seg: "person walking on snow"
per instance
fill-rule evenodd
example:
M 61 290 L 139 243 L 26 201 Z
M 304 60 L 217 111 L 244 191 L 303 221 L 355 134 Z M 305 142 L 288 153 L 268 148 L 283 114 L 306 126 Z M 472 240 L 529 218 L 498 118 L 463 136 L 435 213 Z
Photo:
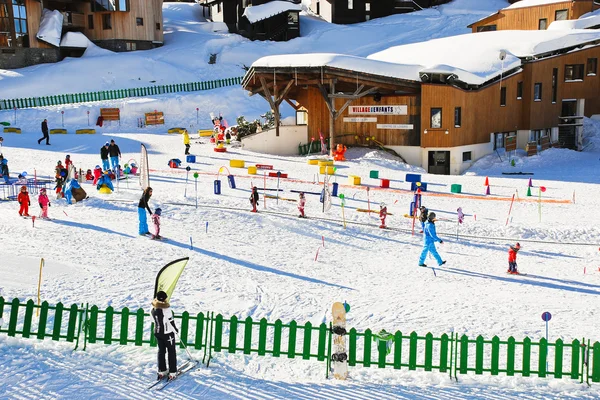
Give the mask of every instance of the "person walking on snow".
M 435 242 L 444 243 L 437 235 L 435 226 L 435 222 L 436 214 L 432 211 L 428 216 L 428 220 L 425 224 L 424 229 L 424 244 L 422 252 L 419 261 L 419 266 L 426 267 L 425 261 L 428 253 L 431 253 L 436 260 L 439 267 L 447 262 L 442 260 L 435 247 Z
M 300 213 L 299 217 L 302 218 L 306 218 L 304 211 L 305 206 L 306 202 L 305 194 L 302 192 L 299 193 L 298 209 Z
M 41 218 L 45 219 L 49 219 L 48 214 L 48 208 L 51 204 L 49 199 L 46 193 L 46 189 L 42 188 L 38 197 L 38 203 L 40 207 L 42 210 L 41 214 Z
M 520 243 L 516 242 L 515 246 L 511 246 L 509 247 L 508 256 L 508 260 L 509 268 L 507 272 L 510 274 L 519 274 L 519 273 L 517 269 L 517 254 L 520 249 L 521 248 Z
M 259 201 L 259 194 L 256 186 L 255 186 L 252 188 L 252 192 L 249 199 L 253 207 L 252 213 L 253 212 L 257 212 L 257 205 Z
M 4 158 L 2 158 L 0 162 L 0 174 L 3 178 L 6 184 L 10 184 L 10 178 L 9 173 L 8 160 Z
M 386 226 L 385 222 L 387 215 L 387 208 L 386 204 L 382 202 L 380 205 L 380 209 L 379 216 L 381 220 L 381 225 L 378 227 L 383 229 L 387 227 Z
M 114 140 L 111 140 L 108 150 L 109 150 L 110 161 L 112 170 L 114 171 L 116 176 L 119 176 L 119 160 L 121 157 L 121 153 L 119 148 L 116 144 Z
M 102 164 L 102 170 L 108 170 L 110 169 L 109 158 L 109 142 L 107 142 L 101 147 L 100 152 L 100 153 Z
M 19 195 L 17 196 L 17 200 L 20 205 L 19 214 L 21 216 L 29 217 L 28 211 L 28 207 L 31 206 L 31 203 L 29 195 L 27 191 L 27 187 L 26 186 L 22 186 Z
M 152 212 L 150 208 L 148 203 L 152 194 L 152 187 L 147 187 L 144 191 L 138 205 L 139 227 L 139 235 L 145 235 L 150 234 L 147 222 L 146 209 L 152 217 Z
M 156 234 L 152 235 L 152 239 L 163 239 L 160 235 L 160 219 L 162 211 L 162 209 L 160 208 L 156 208 L 154 214 L 152 214 L 152 219 L 155 229 Z
M 184 130 L 183 135 L 183 142 L 185 146 L 185 155 L 189 155 L 190 154 L 189 149 L 190 151 L 190 141 L 189 134 L 187 130 Z
M 50 145 L 49 140 L 49 136 L 48 132 L 49 132 L 47 121 L 45 118 L 41 124 L 41 128 L 43 135 L 43 137 L 38 140 L 38 144 L 41 144 L 41 141 L 46 140 L 46 145 Z
M 179 333 L 175 324 L 173 311 L 171 310 L 167 294 L 163 291 L 158 291 L 152 303 L 152 307 L 151 314 L 155 323 L 154 335 L 157 339 L 158 351 L 158 371 L 157 380 L 161 380 L 168 375 L 169 380 L 174 380 L 177 376 L 176 342 L 175 335 Z M 166 354 L 168 352 L 168 369 L 167 371 Z

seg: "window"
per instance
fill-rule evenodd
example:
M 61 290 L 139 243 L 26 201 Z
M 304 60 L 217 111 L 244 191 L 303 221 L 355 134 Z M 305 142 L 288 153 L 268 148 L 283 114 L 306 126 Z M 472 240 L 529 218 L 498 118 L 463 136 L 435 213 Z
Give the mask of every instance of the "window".
M 494 136 L 494 150 L 505 147 L 505 138 L 507 134 L 505 133 L 495 133 Z
M 353 0 L 348 0 L 348 10 L 352 10 L 353 8 Z
M 566 10 L 559 10 L 555 11 L 555 19 L 556 21 L 561 20 L 567 20 L 568 18 L 568 10 L 564 9 Z
M 587 75 L 590 76 L 595 76 L 597 73 L 597 58 L 588 58 L 587 61 Z
M 104 30 L 108 30 L 112 29 L 111 18 L 111 14 L 102 14 L 102 25 Z
M 221 11 L 221 3 L 218 3 L 217 6 L 217 12 L 220 13 Z
M 497 30 L 497 26 L 495 25 L 486 25 L 482 26 L 478 26 L 476 31 L 479 32 L 495 31 Z
M 88 29 L 94 29 L 94 16 L 93 14 L 89 14 L 88 17 Z
M 159 30 L 160 32 L 161 28 L 161 24 L 157 22 L 156 25 L 156 30 Z
M 472 152 L 470 151 L 466 152 L 463 152 L 463 162 L 468 162 L 472 160 Z
M 431 108 L 430 113 L 430 122 L 431 128 L 441 128 L 442 126 L 442 108 Z
M 534 101 L 541 101 L 542 99 L 542 83 L 535 83 L 534 86 Z
M 27 14 L 24 0 L 0 0 L 0 47 L 29 47 L 27 24 Z M 11 4 L 12 6 L 12 16 L 11 13 Z
M 539 19 L 538 28 L 538 30 L 546 30 L 547 28 L 547 19 L 545 18 L 543 19 Z
M 523 82 L 521 81 L 520 80 L 517 84 L 517 99 L 522 99 L 523 93 Z
M 500 90 L 500 106 L 506 106 L 506 87 L 502 87 Z
M 141 18 L 137 17 L 136 20 L 136 25 L 138 26 L 142 26 L 144 25 L 143 18 Z
M 580 80 L 584 79 L 583 78 L 584 70 L 584 65 L 582 64 L 575 64 L 573 65 L 566 65 L 565 68 L 565 81 Z
M 556 103 L 557 97 L 557 88 L 558 72 L 558 68 L 554 68 L 553 70 L 552 81 L 552 103 Z
M 126 42 L 126 50 L 129 51 L 135 51 L 137 48 L 137 44 L 134 42 Z
M 454 123 L 455 127 L 460 127 L 461 125 L 462 114 L 461 111 L 461 107 L 455 107 L 454 114 Z
M 299 13 L 295 12 L 289 12 L 287 17 L 288 21 L 288 25 L 298 25 L 298 23 Z
M 365 3 L 365 11 L 369 12 L 371 11 L 371 7 L 370 3 Z
M 318 0 L 316 7 L 317 7 L 316 11 L 317 15 L 320 15 L 320 3 Z
M 129 0 L 92 0 L 91 8 L 92 12 L 107 12 L 121 11 L 123 12 L 130 11 L 130 7 Z

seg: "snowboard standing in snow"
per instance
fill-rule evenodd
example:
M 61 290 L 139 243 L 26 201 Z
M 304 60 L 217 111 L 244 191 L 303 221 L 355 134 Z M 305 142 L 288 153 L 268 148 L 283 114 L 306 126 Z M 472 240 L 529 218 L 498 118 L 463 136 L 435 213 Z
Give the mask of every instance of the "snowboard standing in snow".
M 346 345 L 346 313 L 344 304 L 337 302 L 332 305 L 332 315 L 333 319 L 332 326 L 332 340 L 333 344 L 331 360 L 331 371 L 335 379 L 345 380 L 348 375 L 348 371 Z

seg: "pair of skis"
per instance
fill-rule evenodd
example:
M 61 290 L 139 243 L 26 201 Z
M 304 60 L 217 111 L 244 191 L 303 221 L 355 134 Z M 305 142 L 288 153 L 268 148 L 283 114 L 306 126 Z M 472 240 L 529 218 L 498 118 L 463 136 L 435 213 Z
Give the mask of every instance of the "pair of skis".
M 194 360 L 188 360 L 180 366 L 177 371 L 175 379 L 168 379 L 168 375 L 161 379 L 153 383 L 146 388 L 149 390 L 155 390 L 159 391 L 162 390 L 177 379 L 183 374 L 192 370 L 197 367 L 199 362 Z

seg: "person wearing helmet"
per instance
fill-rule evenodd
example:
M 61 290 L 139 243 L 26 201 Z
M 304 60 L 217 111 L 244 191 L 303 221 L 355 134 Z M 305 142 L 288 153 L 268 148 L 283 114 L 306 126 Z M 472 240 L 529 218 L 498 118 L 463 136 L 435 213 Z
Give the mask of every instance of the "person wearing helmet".
M 420 223 L 421 221 L 421 229 L 420 233 L 423 233 L 424 231 L 425 223 L 427 222 L 428 216 L 428 210 L 425 206 L 421 206 L 419 209 L 420 213 L 419 218 Z
M 17 200 L 20 205 L 19 214 L 20 216 L 29 217 L 28 211 L 28 207 L 32 205 L 30 199 L 28 191 L 27 193 L 27 188 L 24 184 L 21 188 L 20 192 L 17 197 Z
M 299 194 L 298 209 L 300 213 L 299 217 L 302 218 L 306 218 L 304 211 L 306 200 L 304 192 L 300 192 Z
M 380 224 L 379 228 L 385 229 L 386 227 L 385 221 L 387 216 L 387 208 L 386 204 L 382 202 L 380 205 L 380 209 L 379 216 L 381 220 L 381 226 Z
M 509 268 L 507 272 L 510 274 L 519 274 L 518 270 L 517 269 L 517 254 L 520 249 L 521 248 L 520 243 L 517 242 L 514 246 L 509 246 L 508 257 Z
M 174 335 L 179 332 L 175 324 L 173 311 L 171 310 L 167 294 L 163 291 L 157 291 L 155 298 L 152 302 L 152 307 L 151 314 L 155 322 L 154 335 L 157 339 L 158 353 L 158 371 L 157 380 L 161 380 L 168 375 L 168 379 L 173 381 L 177 376 L 176 340 Z M 168 369 L 165 357 L 168 352 Z
M 432 212 L 428 214 L 427 221 L 424 226 L 424 244 L 422 252 L 419 261 L 419 266 L 426 267 L 425 260 L 428 253 L 431 253 L 437 262 L 439 267 L 447 263 L 440 256 L 437 251 L 435 246 L 435 242 L 444 243 L 437 235 L 435 226 L 436 214 Z
M 252 192 L 249 199 L 253 207 L 253 210 L 250 212 L 257 212 L 257 207 L 259 200 L 259 195 L 258 190 L 256 186 L 255 185 L 252 189 Z
M 68 172 L 70 165 L 74 164 L 73 163 L 70 158 L 70 155 L 66 155 L 65 160 L 65 167 L 67 170 Z
M 94 180 L 93 181 L 93 185 L 97 185 L 99 179 L 102 177 L 103 173 L 102 169 L 100 165 L 96 165 L 96 166 L 93 171 Z
M 64 197 L 63 193 L 63 189 L 67 176 L 67 171 L 60 160 L 59 160 L 55 169 L 56 192 L 57 199 Z
M 160 208 L 156 208 L 154 214 L 152 214 L 151 218 L 153 222 L 155 228 L 156 234 L 152 235 L 152 239 L 158 240 L 162 240 L 163 238 L 160 234 L 160 218 L 162 213 L 162 209 Z
M 41 218 L 45 219 L 49 219 L 48 216 L 48 208 L 51 204 L 49 199 L 46 193 L 46 189 L 42 188 L 38 197 L 38 203 L 41 209 L 42 209 Z

